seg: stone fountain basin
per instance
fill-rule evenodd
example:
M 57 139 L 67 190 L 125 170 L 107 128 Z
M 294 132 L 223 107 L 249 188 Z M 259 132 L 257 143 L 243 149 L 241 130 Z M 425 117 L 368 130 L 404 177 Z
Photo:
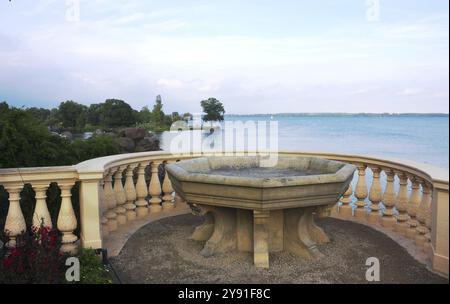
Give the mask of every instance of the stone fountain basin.
M 196 228 L 191 238 L 198 241 L 206 241 L 201 253 L 205 257 L 234 250 L 253 252 L 255 267 L 269 268 L 269 253 L 286 250 L 307 259 L 323 257 L 316 245 L 330 241 L 324 231 L 314 223 L 314 214 L 325 214 L 329 207 L 334 205 L 346 190 L 352 179 L 356 167 L 352 165 L 324 159 L 304 157 L 279 157 L 275 167 L 261 167 L 259 157 L 237 157 L 206 157 L 182 161 L 167 165 L 166 170 L 176 192 L 189 203 L 194 214 L 203 215 L 205 219 L 204 223 Z
M 352 178 L 356 168 L 352 165 L 320 158 L 306 157 L 279 157 L 276 167 L 259 167 L 259 157 L 228 157 L 204 157 L 178 162 L 167 166 L 168 173 L 175 191 L 187 201 L 202 204 L 256 210 L 271 210 L 322 205 L 337 201 L 347 188 Z

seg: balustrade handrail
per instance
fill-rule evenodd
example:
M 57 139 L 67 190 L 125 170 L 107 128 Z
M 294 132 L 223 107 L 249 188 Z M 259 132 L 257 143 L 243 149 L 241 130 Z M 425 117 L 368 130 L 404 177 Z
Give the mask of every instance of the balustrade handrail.
M 98 178 L 106 170 L 113 167 L 146 161 L 158 160 L 163 158 L 164 160 L 192 158 L 210 155 L 228 155 L 231 153 L 247 153 L 251 154 L 257 152 L 210 152 L 178 153 L 174 154 L 166 151 L 153 151 L 149 152 L 144 152 L 113 155 L 91 159 L 72 166 L 36 167 L 12 168 L 4 168 L 0 169 L 0 184 L 14 182 L 30 182 L 39 180 L 43 174 L 54 174 L 51 179 L 68 178 L 78 178 L 77 174 L 98 173 Z M 352 163 L 359 163 L 401 171 L 419 177 L 432 183 L 434 187 L 444 190 L 449 190 L 449 171 L 433 165 L 406 160 L 388 157 L 322 152 L 296 151 L 280 151 L 278 154 L 287 156 L 289 155 L 319 157 L 334 160 Z
M 70 250 L 77 239 L 73 232 L 77 225 L 81 226 L 80 239 L 83 247 L 102 248 L 102 239 L 107 235 L 108 231 L 112 232 L 129 220 L 146 213 L 173 208 L 178 195 L 173 196 L 173 189 L 166 175 L 161 182 L 160 170 L 164 170 L 161 164 L 169 162 L 206 156 L 254 155 L 269 156 L 298 156 L 323 158 L 355 164 L 358 168 L 357 181 L 354 194 L 351 184 L 342 198 L 338 216 L 345 218 L 349 216 L 361 219 L 365 218 L 370 222 L 397 229 L 398 232 L 414 240 L 419 247 L 423 247 L 431 256 L 433 269 L 448 276 L 448 239 L 449 171 L 432 165 L 397 158 L 323 152 L 301 151 L 260 152 L 248 151 L 224 151 L 172 153 L 165 151 L 153 151 L 106 156 L 88 160 L 72 166 L 13 168 L 0 169 L 0 185 L 4 187 L 9 194 L 9 208 L 6 226 L 12 227 L 14 236 L 26 227 L 19 204 L 21 187 L 25 184 L 30 184 L 36 192 L 36 204 L 34 217 L 42 218 L 51 225 L 45 199 L 45 191 L 51 182 L 56 182 L 61 190 L 62 205 L 58 219 L 57 227 L 62 232 L 64 245 Z M 81 223 L 77 223 L 71 202 L 70 190 L 76 181 L 80 182 L 79 198 Z M 373 181 L 369 191 L 366 182 L 366 168 L 372 169 Z M 386 175 L 386 187 L 383 193 L 380 183 L 380 174 L 383 170 Z M 399 177 L 400 189 L 397 195 L 394 188 L 395 176 Z M 353 204 L 357 207 L 352 211 L 352 194 L 358 200 Z M 408 179 L 413 187 L 410 195 L 407 189 Z M 399 213 L 394 219 L 394 207 Z M 125 183 L 116 183 L 117 179 Z M 382 202 L 384 209 L 379 209 Z

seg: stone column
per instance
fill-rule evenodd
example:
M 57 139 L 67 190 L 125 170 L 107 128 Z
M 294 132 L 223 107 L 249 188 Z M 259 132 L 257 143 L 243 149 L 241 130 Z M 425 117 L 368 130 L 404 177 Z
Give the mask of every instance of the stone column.
M 75 243 L 77 240 L 77 236 L 73 232 L 77 227 L 77 220 L 73 208 L 71 198 L 71 190 L 74 184 L 73 182 L 71 183 L 64 183 L 58 184 L 61 190 L 61 205 L 57 221 L 57 226 L 58 230 L 62 232 L 62 242 L 61 251 L 66 252 L 74 252 L 77 247 Z
M 371 169 L 373 173 L 373 179 L 369 195 L 369 199 L 371 202 L 370 208 L 371 210 L 368 217 L 368 221 L 372 223 L 377 223 L 380 219 L 380 215 L 379 211 L 380 209 L 379 204 L 382 199 L 382 191 L 380 181 L 380 176 L 381 168 L 377 167 L 371 167 Z
M 429 209 L 429 205 L 431 204 L 431 195 L 430 186 L 427 182 L 423 182 L 422 185 L 423 192 L 422 199 L 418 208 L 416 217 L 418 222 L 418 225 L 416 229 L 416 234 L 414 240 L 417 246 L 424 248 L 426 240 L 425 234 L 428 233 L 428 228 L 426 227 L 426 223 L 427 213 Z
M 352 184 L 350 183 L 346 191 L 343 195 L 340 201 L 342 204 L 339 208 L 339 216 L 346 218 L 352 217 L 352 208 L 350 204 L 351 202 L 351 196 L 353 193 L 353 191 Z
M 170 209 L 174 208 L 175 202 L 174 204 L 173 190 L 171 182 L 168 176 L 168 174 L 166 170 L 165 174 L 162 187 L 163 194 L 164 194 L 162 198 L 163 202 L 162 205 L 164 210 L 165 209 Z M 167 161 L 165 165 L 167 165 L 168 163 Z M 165 170 L 165 166 L 164 167 Z
M 115 172 L 109 171 L 106 175 L 104 179 L 105 182 L 104 187 L 104 196 L 106 201 L 107 211 L 105 215 L 108 220 L 108 228 L 109 232 L 111 232 L 117 230 L 118 223 L 117 222 L 117 215 L 115 211 L 116 205 L 116 197 L 114 191 L 112 187 L 112 176 Z
M 104 216 L 107 208 L 102 187 L 103 181 L 103 173 L 96 172 L 94 173 L 87 173 L 79 172 L 80 188 L 79 194 L 80 212 L 80 237 L 82 248 L 90 248 L 97 249 L 102 248 L 102 236 L 107 236 L 109 233 L 108 219 Z
M 412 183 L 412 190 L 407 210 L 410 218 L 407 222 L 408 226 L 409 226 L 406 230 L 406 236 L 409 238 L 414 239 L 416 234 L 416 228 L 418 224 L 418 222 L 416 218 L 418 206 L 419 206 L 421 200 L 420 193 L 420 181 L 419 179 L 415 177 L 411 177 L 410 179 Z
M 151 164 L 151 179 L 149 185 L 149 194 L 151 195 L 149 210 L 150 208 L 150 212 L 160 212 L 162 208 L 161 205 L 161 197 L 160 199 L 161 191 L 161 185 L 159 180 L 158 171 L 159 165 L 162 163 L 158 161 L 153 161 Z
M 449 191 L 448 184 L 437 182 L 433 184 L 432 200 L 431 229 L 432 255 L 432 265 L 434 271 L 437 271 L 449 277 L 449 225 L 448 227 L 449 219 Z
M 32 227 L 37 230 L 42 225 L 51 229 L 53 227 L 49 211 L 47 206 L 46 199 L 46 192 L 48 188 L 48 184 L 42 184 L 40 185 L 36 184 L 31 185 L 35 191 L 36 195 L 35 194 L 36 202 L 35 209 L 33 215 Z
M 127 220 L 134 220 L 136 217 L 136 210 L 135 212 L 136 207 L 135 202 L 137 197 L 136 192 L 136 190 L 133 179 L 133 174 L 134 170 L 137 166 L 137 164 L 132 164 L 127 167 L 126 175 L 125 188 L 126 199 L 126 203 L 124 206 L 126 210 L 126 214 Z
M 114 175 L 114 191 L 116 199 L 117 207 L 116 205 L 115 211 L 117 215 L 117 221 L 118 225 L 123 225 L 125 224 L 127 220 L 126 215 L 126 210 L 124 206 L 126 202 L 126 196 L 125 191 L 123 187 L 122 180 L 122 174 L 124 170 L 126 167 L 122 166 L 117 169 L 117 170 Z
M 99 198 L 101 217 L 101 236 L 104 237 L 109 236 L 108 220 L 106 217 L 107 208 L 105 199 L 104 194 L 104 181 L 102 178 L 99 182 Z
M 365 164 L 359 164 L 357 165 L 358 171 L 358 179 L 355 191 L 355 195 L 357 199 L 356 203 L 355 203 L 357 207 L 355 210 L 355 217 L 362 219 L 366 217 L 366 212 L 365 208 L 366 204 L 365 200 L 368 196 L 368 192 L 366 182 L 366 173 L 365 171 L 367 167 Z
M 396 223 L 396 220 L 393 215 L 393 209 L 395 205 L 395 201 L 396 197 L 395 193 L 394 184 L 395 172 L 391 169 L 384 169 L 387 176 L 387 182 L 384 194 L 383 195 L 383 203 L 385 208 L 381 222 L 382 226 L 390 228 L 393 228 Z
M 408 182 L 408 178 L 406 174 L 402 172 L 399 172 L 398 175 L 400 182 L 400 186 L 398 194 L 396 198 L 396 208 L 399 213 L 397 217 L 397 222 L 395 226 L 395 231 L 405 236 L 407 227 L 408 227 L 407 222 L 409 220 L 409 216 L 407 212 L 408 202 L 408 191 L 407 186 Z
M 138 177 L 136 185 L 136 193 L 137 197 L 136 206 L 137 206 L 136 211 L 137 217 L 141 217 L 146 215 L 148 214 L 148 210 L 147 206 L 148 206 L 146 199 L 147 195 L 148 195 L 146 182 L 145 179 L 145 169 L 147 165 L 147 163 L 139 163 L 138 168 Z
M 4 229 L 5 233 L 9 236 L 9 240 L 6 246 L 11 248 L 17 246 L 16 238 L 18 235 L 26 231 L 26 223 L 22 212 L 20 206 L 20 193 L 23 187 L 21 184 L 14 184 L 10 185 L 4 185 L 5 189 L 9 194 L 9 206 L 5 224 Z
M 261 211 L 253 210 L 253 224 L 254 222 L 253 231 L 253 241 L 254 261 L 254 265 L 259 268 L 269 268 L 269 229 L 268 224 L 270 215 L 270 211 Z

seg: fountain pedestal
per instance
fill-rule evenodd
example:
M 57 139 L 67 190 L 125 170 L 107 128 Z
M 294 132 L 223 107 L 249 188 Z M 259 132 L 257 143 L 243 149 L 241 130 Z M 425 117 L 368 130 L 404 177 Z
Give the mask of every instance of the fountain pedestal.
M 205 216 L 205 222 L 196 228 L 192 235 L 192 239 L 206 242 L 200 254 L 206 257 L 219 253 L 235 250 L 253 252 L 255 267 L 269 268 L 269 253 L 286 250 L 308 259 L 320 258 L 322 255 L 316 245 L 330 241 L 324 231 L 314 223 L 314 216 L 323 214 L 338 201 L 350 184 L 356 167 L 352 165 L 323 159 L 302 157 L 279 157 L 276 166 L 268 168 L 260 166 L 259 157 L 204 157 L 170 164 L 166 168 L 175 191 L 189 203 L 194 214 Z
M 322 207 L 295 208 L 283 210 L 260 211 L 190 204 L 194 214 L 203 215 L 205 219 L 204 223 L 196 227 L 191 238 L 197 241 L 206 241 L 201 253 L 205 257 L 233 250 L 248 252 L 253 252 L 255 267 L 269 268 L 269 253 L 286 250 L 307 259 L 313 259 L 323 257 L 316 245 L 330 242 L 324 231 L 314 223 L 314 214 L 323 214 L 324 211 Z

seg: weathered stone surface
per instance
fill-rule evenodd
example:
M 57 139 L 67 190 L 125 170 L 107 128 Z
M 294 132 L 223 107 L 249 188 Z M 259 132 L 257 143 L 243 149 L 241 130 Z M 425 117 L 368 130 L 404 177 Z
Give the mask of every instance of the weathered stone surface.
M 125 138 L 126 137 L 135 140 L 140 140 L 147 136 L 148 134 L 148 132 L 143 128 L 126 128 L 124 131 Z
M 249 249 L 253 250 L 255 267 L 269 268 L 269 252 L 286 250 L 308 259 L 322 258 L 322 254 L 316 246 L 330 241 L 323 230 L 314 223 L 313 213 L 324 214 L 323 209 L 331 204 L 335 204 L 346 190 L 352 179 L 356 167 L 345 163 L 310 157 L 278 157 L 275 166 L 269 167 L 263 165 L 260 157 L 243 157 L 206 157 L 177 162 L 166 166 L 166 170 L 176 192 L 190 204 L 194 212 L 198 209 L 201 215 L 209 214 L 214 220 L 206 223 L 197 229 L 192 236 L 193 240 L 207 240 L 200 254 L 207 256 L 225 252 L 235 249 L 245 251 Z
M 159 150 L 159 142 L 158 138 L 155 137 L 157 136 L 152 135 L 150 136 L 145 137 L 137 142 L 136 147 L 136 152 L 150 151 L 154 151 Z
M 134 152 L 135 148 L 135 144 L 133 140 L 129 138 L 125 137 L 119 137 L 115 139 L 115 140 L 120 147 L 122 149 L 126 151 L 127 152 Z

